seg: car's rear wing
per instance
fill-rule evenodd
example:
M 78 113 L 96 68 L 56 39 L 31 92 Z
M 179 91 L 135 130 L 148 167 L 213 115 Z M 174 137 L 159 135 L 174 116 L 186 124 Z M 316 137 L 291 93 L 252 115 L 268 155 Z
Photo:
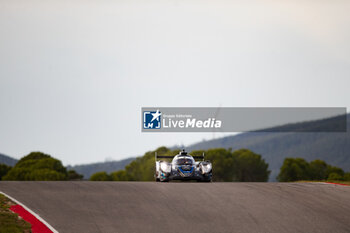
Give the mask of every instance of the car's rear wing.
M 155 152 L 155 160 L 158 161 L 158 159 L 162 158 L 171 159 L 175 157 L 177 155 L 169 156 L 161 155 L 157 155 L 157 152 Z M 192 156 L 194 160 L 195 158 L 195 160 L 198 159 L 196 160 L 200 159 L 204 161 L 204 153 L 200 156 Z

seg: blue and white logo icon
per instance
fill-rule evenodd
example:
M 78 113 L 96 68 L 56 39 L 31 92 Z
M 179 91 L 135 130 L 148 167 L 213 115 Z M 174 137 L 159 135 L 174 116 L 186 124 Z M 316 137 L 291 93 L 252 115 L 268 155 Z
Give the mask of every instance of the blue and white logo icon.
M 160 129 L 161 127 L 161 111 L 160 113 L 158 109 L 157 111 L 144 111 L 143 114 L 143 125 L 144 129 Z

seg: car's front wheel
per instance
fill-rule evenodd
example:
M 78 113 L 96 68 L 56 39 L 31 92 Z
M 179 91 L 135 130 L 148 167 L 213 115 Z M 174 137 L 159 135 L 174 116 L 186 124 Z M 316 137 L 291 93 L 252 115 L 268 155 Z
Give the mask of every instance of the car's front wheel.
M 160 179 L 160 182 L 169 182 L 169 179 L 165 177 L 163 178 L 162 176 Z

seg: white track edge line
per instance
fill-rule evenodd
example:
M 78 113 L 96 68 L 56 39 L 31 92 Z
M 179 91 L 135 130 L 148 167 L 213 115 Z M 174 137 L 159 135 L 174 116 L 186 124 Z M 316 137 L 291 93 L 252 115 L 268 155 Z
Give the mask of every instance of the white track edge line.
M 34 216 L 45 225 L 54 233 L 60 233 L 55 229 L 48 223 L 37 214 L 30 209 L 22 203 L 17 200 L 14 198 L 5 193 L 0 191 L 0 194 L 2 194 L 14 202 L 20 205 L 31 214 Z

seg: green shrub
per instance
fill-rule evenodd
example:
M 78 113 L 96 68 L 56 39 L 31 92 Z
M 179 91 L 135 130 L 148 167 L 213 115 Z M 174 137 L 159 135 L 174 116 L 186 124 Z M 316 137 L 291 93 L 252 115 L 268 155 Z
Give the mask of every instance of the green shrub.
M 342 180 L 344 176 L 344 171 L 338 167 L 332 166 L 321 160 L 314 160 L 309 163 L 301 158 L 286 158 L 280 170 L 280 172 L 277 178 L 280 181 L 286 181 L 313 180 Z
M 0 164 L 0 181 L 4 175 L 5 176 L 9 171 L 10 171 L 12 167 L 8 166 L 5 164 Z
M 81 180 L 83 179 L 83 175 L 82 175 L 78 173 L 74 170 L 69 170 L 68 173 L 68 180 Z
M 94 173 L 90 178 L 90 181 L 112 181 L 112 177 L 105 172 L 96 172 L 98 173 Z
M 310 169 L 311 177 L 309 177 L 313 180 L 323 180 L 327 179 L 329 170 L 329 166 L 325 161 L 321 160 L 315 160 L 310 162 Z
M 111 175 L 113 181 L 129 181 L 130 179 L 130 178 L 125 170 L 119 170 L 121 171 L 112 172 Z
M 344 177 L 344 181 L 350 181 L 350 172 L 346 172 L 348 173 L 345 173 L 343 179 Z
M 331 176 L 330 175 L 330 174 L 335 173 L 342 177 L 344 176 L 344 172 L 341 168 L 333 166 L 328 165 L 327 172 L 327 177 Z
M 33 152 L 19 160 L 15 166 L 4 176 L 3 175 L 2 180 L 11 180 L 34 181 L 46 181 L 53 180 L 51 181 L 60 180 L 67 180 L 68 176 L 66 169 L 59 160 L 53 158 L 49 155 L 45 154 L 41 152 Z
M 268 179 L 270 172 L 268 169 L 268 164 L 266 163 L 264 159 L 262 159 L 261 155 L 256 154 L 249 150 L 245 149 L 242 149 L 237 151 L 233 152 L 232 156 L 237 158 L 234 159 L 238 162 L 237 163 L 234 167 L 236 168 L 235 172 L 236 178 L 237 181 L 246 182 L 266 182 Z
M 280 172 L 278 176 L 277 175 L 277 180 L 281 182 L 286 182 L 302 180 L 307 180 L 311 179 L 311 172 L 310 165 L 305 159 L 301 158 L 286 158 L 283 163 L 282 167 L 280 168 Z
M 343 178 L 340 174 L 336 173 L 330 173 L 327 180 L 330 181 L 339 181 L 343 180 Z

